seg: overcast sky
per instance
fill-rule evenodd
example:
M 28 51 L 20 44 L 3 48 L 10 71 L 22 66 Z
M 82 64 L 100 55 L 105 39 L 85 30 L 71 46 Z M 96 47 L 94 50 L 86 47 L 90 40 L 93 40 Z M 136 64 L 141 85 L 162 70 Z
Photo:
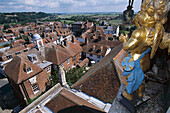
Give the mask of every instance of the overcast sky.
M 30 12 L 34 11 L 35 12 L 39 12 L 56 13 L 60 13 L 77 12 L 121 12 L 125 10 L 128 4 L 128 1 L 130 0 L 0 0 L 0 12 Z M 133 5 L 135 12 L 138 12 L 140 9 L 141 0 L 134 0 L 134 5 Z

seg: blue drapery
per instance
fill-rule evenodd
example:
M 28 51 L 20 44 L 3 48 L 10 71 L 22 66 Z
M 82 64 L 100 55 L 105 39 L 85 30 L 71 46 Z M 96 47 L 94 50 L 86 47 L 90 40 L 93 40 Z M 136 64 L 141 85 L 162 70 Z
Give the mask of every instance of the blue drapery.
M 128 80 L 127 78 L 128 85 L 127 83 L 126 89 L 129 94 L 131 94 L 140 87 L 140 86 L 143 82 L 144 78 L 144 73 L 140 65 L 140 61 L 145 55 L 146 54 L 150 51 L 151 51 L 151 48 L 147 49 L 145 52 L 144 51 L 141 55 L 136 61 L 129 62 L 129 61 L 132 57 L 131 58 L 131 53 L 129 53 L 129 57 L 125 57 L 125 61 L 122 61 L 122 66 L 124 67 L 125 65 L 125 68 L 123 72 L 123 76 L 128 76 L 129 74 Z M 131 66 L 132 68 L 132 69 L 130 68 Z

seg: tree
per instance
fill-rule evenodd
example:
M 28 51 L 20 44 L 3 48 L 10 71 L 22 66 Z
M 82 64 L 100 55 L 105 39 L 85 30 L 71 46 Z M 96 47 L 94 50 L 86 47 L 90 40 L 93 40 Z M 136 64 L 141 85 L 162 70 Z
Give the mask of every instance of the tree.
M 8 29 L 9 28 L 10 28 L 9 24 L 5 24 L 4 26 L 4 30 Z
M 84 75 L 83 71 L 85 71 L 84 67 L 80 68 L 76 69 L 78 68 L 74 68 L 70 70 L 66 73 L 66 79 L 67 83 L 71 86 L 73 84 L 78 80 Z
M 104 26 L 104 21 L 102 21 L 101 26 Z
M 57 84 L 58 82 L 59 84 L 59 81 L 58 70 L 55 70 L 51 72 L 51 75 L 50 80 L 51 78 L 50 83 L 50 85 L 51 87 Z

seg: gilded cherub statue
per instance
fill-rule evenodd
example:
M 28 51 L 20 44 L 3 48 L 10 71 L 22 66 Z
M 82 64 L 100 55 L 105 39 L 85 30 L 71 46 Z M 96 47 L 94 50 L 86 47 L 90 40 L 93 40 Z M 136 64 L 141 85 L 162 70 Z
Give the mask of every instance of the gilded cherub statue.
M 142 98 L 143 96 L 144 89 L 145 85 L 144 76 L 144 72 L 145 72 L 149 69 L 150 65 L 150 61 L 154 56 L 158 47 L 161 46 L 159 47 L 165 48 L 170 46 L 170 44 L 166 44 L 166 46 L 164 46 L 165 42 L 167 42 L 163 40 L 168 40 L 169 36 L 168 34 L 164 32 L 164 28 L 163 25 L 167 20 L 166 16 L 164 15 L 167 13 L 168 9 L 167 5 L 169 1 L 165 0 L 143 0 L 142 4 L 141 5 L 141 10 L 135 17 L 133 21 L 136 25 L 137 29 L 133 31 L 131 36 L 128 40 L 128 36 L 126 33 L 125 37 L 122 33 L 119 39 L 122 43 L 123 41 L 123 49 L 129 53 L 127 57 L 126 56 L 122 62 L 122 66 L 124 70 L 123 75 L 124 76 L 126 77 L 125 90 L 123 93 L 123 96 L 130 100 L 134 99 L 133 98 L 133 93 L 136 92 L 138 96 L 138 97 Z M 152 52 L 149 54 L 150 50 Z M 162 44 L 159 43 L 161 42 Z

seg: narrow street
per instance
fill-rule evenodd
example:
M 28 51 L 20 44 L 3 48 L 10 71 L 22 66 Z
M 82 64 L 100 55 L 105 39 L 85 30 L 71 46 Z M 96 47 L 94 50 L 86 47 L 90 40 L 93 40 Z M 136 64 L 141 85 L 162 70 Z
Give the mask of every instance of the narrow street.
M 19 103 L 18 99 L 16 98 L 10 85 L 7 78 L 5 78 L 1 76 L 0 77 L 0 113 L 11 113 L 12 111 Z

